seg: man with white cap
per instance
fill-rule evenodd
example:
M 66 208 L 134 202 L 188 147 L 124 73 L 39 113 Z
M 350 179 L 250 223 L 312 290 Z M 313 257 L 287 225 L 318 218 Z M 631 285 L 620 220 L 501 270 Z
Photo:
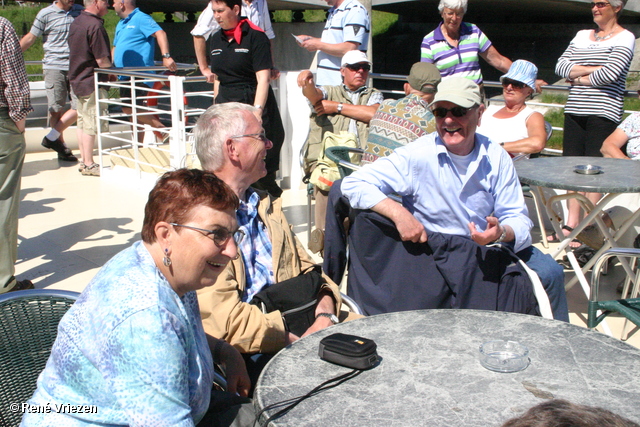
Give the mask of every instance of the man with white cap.
M 435 119 L 428 106 L 432 102 L 437 91 L 437 87 L 441 80 L 440 72 L 434 64 L 423 62 L 417 62 L 412 66 L 404 87 L 405 97 L 397 100 L 393 99 L 386 99 L 379 107 L 369 124 L 369 135 L 365 147 L 362 163 L 369 163 L 380 157 L 386 157 L 396 148 L 407 144 L 422 136 L 435 131 Z
M 430 106 L 436 119 L 436 131 L 396 150 L 392 154 L 362 168 L 343 180 L 340 188 L 352 207 L 358 209 L 369 209 L 390 218 L 395 224 L 403 241 L 426 242 L 428 231 L 466 236 L 481 246 L 500 241 L 512 245 L 519 257 L 538 273 L 550 300 L 554 318 L 569 321 L 562 269 L 558 269 L 556 263 L 531 245 L 530 230 L 532 226 L 515 169 L 509 155 L 501 146 L 475 132 L 484 110 L 479 86 L 468 78 L 452 77 L 441 82 L 434 100 Z M 394 191 L 402 197 L 402 205 L 387 196 Z
M 316 86 L 312 72 L 308 70 L 302 71 L 298 77 L 298 86 L 302 88 L 303 93 L 310 103 L 313 109 L 310 118 L 310 130 L 307 142 L 307 151 L 305 157 L 305 173 L 310 174 L 315 167 L 318 158 L 321 154 L 322 141 L 326 130 L 338 134 L 343 131 L 354 134 L 362 145 L 368 138 L 368 124 L 382 101 L 384 96 L 377 89 L 366 86 L 371 64 L 366 55 L 362 51 L 353 50 L 346 53 L 342 58 L 340 71 L 343 83 L 339 85 Z M 316 228 L 324 231 L 324 220 L 326 209 L 326 201 L 328 193 L 315 187 L 314 191 L 316 199 L 315 218 Z

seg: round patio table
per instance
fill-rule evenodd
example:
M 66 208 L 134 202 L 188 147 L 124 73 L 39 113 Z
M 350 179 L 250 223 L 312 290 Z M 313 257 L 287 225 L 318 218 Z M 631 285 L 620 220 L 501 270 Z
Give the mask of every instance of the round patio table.
M 333 326 L 306 337 L 279 352 L 267 365 L 259 378 L 253 401 L 258 411 L 267 405 L 305 394 L 323 382 L 352 370 L 321 360 L 318 356 L 319 341 L 327 335 L 338 332 L 370 338 L 376 342 L 381 360 L 378 365 L 339 385 L 306 399 L 284 416 L 271 422 L 268 426 L 340 426 L 384 427 L 397 426 L 499 426 L 505 421 L 548 399 L 559 398 L 577 403 L 603 407 L 640 423 L 640 350 L 611 337 L 568 323 L 513 313 L 467 310 L 420 310 L 377 315 Z M 501 373 L 487 370 L 479 362 L 479 346 L 484 342 L 497 339 L 516 340 L 530 349 L 530 365 L 519 373 Z M 281 408 L 262 414 L 261 422 Z

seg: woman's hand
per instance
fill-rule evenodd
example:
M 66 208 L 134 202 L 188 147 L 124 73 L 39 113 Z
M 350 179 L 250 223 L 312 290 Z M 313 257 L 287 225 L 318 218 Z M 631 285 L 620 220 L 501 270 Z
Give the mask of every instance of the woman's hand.
M 220 364 L 224 369 L 227 382 L 227 392 L 236 393 L 243 397 L 247 397 L 251 385 L 244 360 L 241 354 L 232 346 L 225 341 L 220 352 L 220 360 L 215 362 Z

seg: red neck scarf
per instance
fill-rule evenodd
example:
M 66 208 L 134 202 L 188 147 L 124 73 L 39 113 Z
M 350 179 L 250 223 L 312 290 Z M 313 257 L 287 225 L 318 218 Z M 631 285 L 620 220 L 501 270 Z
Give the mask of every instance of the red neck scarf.
M 237 44 L 240 44 L 242 39 L 242 24 L 246 22 L 253 29 L 261 32 L 265 32 L 262 29 L 246 18 L 239 21 L 235 28 L 227 30 L 223 29 L 224 35 L 228 38 L 233 37 Z

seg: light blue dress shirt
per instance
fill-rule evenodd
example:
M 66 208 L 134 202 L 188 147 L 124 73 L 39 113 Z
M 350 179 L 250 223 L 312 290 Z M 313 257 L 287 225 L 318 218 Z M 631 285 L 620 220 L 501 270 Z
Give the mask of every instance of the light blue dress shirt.
M 530 230 L 532 226 L 524 200 L 520 184 L 511 159 L 505 150 L 482 135 L 476 134 L 475 141 L 466 175 L 462 177 L 455 167 L 444 144 L 436 131 L 394 151 L 390 156 L 381 158 L 343 179 L 341 190 L 349 200 L 352 207 L 359 209 L 370 209 L 394 192 L 402 196 L 403 204 L 424 226 L 427 231 L 459 235 L 470 237 L 469 222 L 474 222 L 479 231 L 485 231 L 487 224 L 486 217 L 492 214 L 497 217 L 502 225 L 508 225 L 515 231 L 515 252 L 531 245 Z
M 28 413 L 23 416 L 22 426 L 61 426 L 70 427 L 96 425 L 106 426 L 193 426 L 202 419 L 209 405 L 213 376 L 213 362 L 200 317 L 196 293 L 188 292 L 180 298 L 157 268 L 147 248 L 140 241 L 115 256 L 100 270 L 59 324 L 58 334 L 45 369 L 39 376 L 37 390 L 28 403 L 41 408 L 48 406 L 54 410 L 48 413 Z M 56 413 L 56 405 L 95 405 L 96 413 Z

